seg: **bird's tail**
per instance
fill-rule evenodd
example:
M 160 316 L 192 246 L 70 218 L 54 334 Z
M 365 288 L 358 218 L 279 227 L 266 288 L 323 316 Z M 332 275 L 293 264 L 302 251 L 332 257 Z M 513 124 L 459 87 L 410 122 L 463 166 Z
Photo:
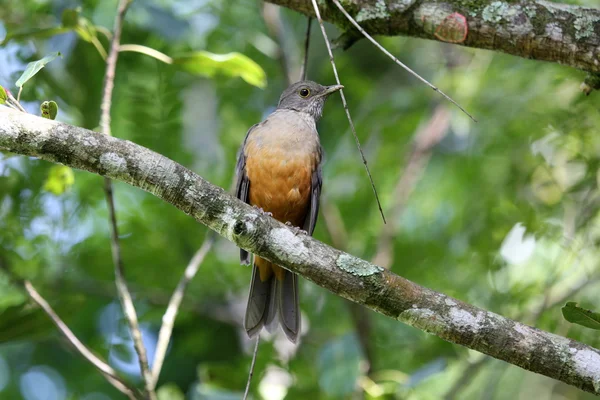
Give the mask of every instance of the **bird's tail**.
M 255 256 L 250 290 L 244 323 L 245 328 L 249 337 L 254 337 L 264 326 L 270 331 L 276 326 L 274 322 L 277 315 L 284 332 L 290 341 L 296 342 L 300 329 L 300 317 L 298 295 L 298 285 L 296 275 L 261 258 Z

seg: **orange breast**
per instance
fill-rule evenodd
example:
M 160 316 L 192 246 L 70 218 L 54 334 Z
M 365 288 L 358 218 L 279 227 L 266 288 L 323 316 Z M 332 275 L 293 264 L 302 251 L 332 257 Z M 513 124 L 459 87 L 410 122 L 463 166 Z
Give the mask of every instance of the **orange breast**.
M 245 148 L 246 160 L 246 172 L 250 182 L 249 200 L 251 204 L 261 208 L 265 211 L 272 213 L 274 218 L 282 222 L 289 222 L 296 226 L 302 227 L 310 200 L 312 171 L 316 168 L 316 155 L 299 151 L 291 151 L 271 146 L 258 146 L 250 139 Z

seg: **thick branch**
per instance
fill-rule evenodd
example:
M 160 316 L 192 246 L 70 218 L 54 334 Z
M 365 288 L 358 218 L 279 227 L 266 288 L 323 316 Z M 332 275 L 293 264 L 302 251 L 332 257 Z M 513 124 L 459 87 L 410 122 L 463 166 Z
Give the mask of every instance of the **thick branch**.
M 345 0 L 341 4 L 371 35 L 408 36 L 444 41 L 458 42 L 464 46 L 499 51 L 530 59 L 556 62 L 594 73 L 600 73 L 600 9 L 596 9 L 548 2 L 541 0 L 501 1 L 481 0 Z M 319 5 L 323 19 L 336 25 L 345 31 L 343 44 L 347 46 L 361 37 L 333 4 L 322 0 Z M 309 0 L 267 0 L 273 3 L 284 6 L 309 16 L 315 16 Z M 465 16 L 469 31 L 463 41 L 455 18 L 450 17 L 454 12 Z
M 31 156 L 85 170 L 125 182 L 149 192 L 170 203 L 241 247 L 301 275 L 336 294 L 448 341 L 470 348 L 534 372 L 539 373 L 596 394 L 600 394 L 600 351 L 581 343 L 534 328 L 481 309 L 415 284 L 387 270 L 330 247 L 306 235 L 299 234 L 234 197 L 178 164 L 141 146 L 94 132 L 0 107 L 0 149 Z

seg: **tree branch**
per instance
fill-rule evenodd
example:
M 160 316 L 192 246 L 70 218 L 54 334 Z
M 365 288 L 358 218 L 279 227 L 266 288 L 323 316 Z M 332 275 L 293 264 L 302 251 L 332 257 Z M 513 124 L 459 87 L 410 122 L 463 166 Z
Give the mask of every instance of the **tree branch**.
M 125 182 L 142 189 L 168 202 L 239 246 L 284 267 L 341 296 L 448 341 L 464 346 L 529 370 L 564 382 L 589 392 L 600 394 L 600 351 L 582 343 L 534 328 L 473 306 L 418 285 L 375 265 L 328 246 L 309 236 L 300 234 L 235 198 L 174 161 L 138 145 L 94 132 L 0 107 L 0 149 L 78 168 Z
M 140 397 L 135 389 L 133 388 L 118 375 L 116 371 L 105 362 L 93 354 L 74 334 L 55 312 L 45 299 L 41 296 L 30 282 L 26 280 L 24 283 L 24 288 L 32 299 L 43 309 L 74 349 L 78 352 L 96 368 L 97 368 L 110 384 L 127 396 L 130 399 L 134 400 Z
M 555 62 L 593 73 L 600 73 L 600 9 L 553 3 L 542 0 L 499 1 L 485 0 L 464 1 L 464 0 L 343 0 L 342 5 L 370 35 L 407 36 L 443 41 L 451 41 L 440 34 L 442 28 L 446 31 L 460 28 L 450 23 L 452 13 L 459 13 L 465 18 L 468 26 L 466 37 L 461 41 L 452 42 L 470 47 L 498 51 L 530 59 Z M 319 7 L 323 19 L 336 25 L 345 32 L 343 38 L 346 47 L 362 37 L 331 2 L 321 1 Z M 303 0 L 267 0 L 310 16 L 316 16 L 310 2 Z
M 111 246 L 117 291 L 124 315 L 127 319 L 140 367 L 140 372 L 144 381 L 147 394 L 150 400 L 156 399 L 153 383 L 153 377 L 149 367 L 146 351 L 139 326 L 137 314 L 125 279 L 119 237 L 112 182 L 107 176 L 104 180 L 104 189 L 109 215 L 109 220 L 111 235 Z M 116 68 L 118 57 L 123 23 L 125 15 L 130 4 L 134 0 L 120 0 L 115 19 L 110 49 L 106 63 L 106 68 L 101 108 L 100 126 L 103 134 L 112 136 L 110 124 L 111 120 L 110 115 Z
M 214 242 L 214 233 L 210 232 L 202 245 L 192 258 L 186 268 L 184 273 L 171 297 L 167 308 L 162 320 L 162 324 L 159 333 L 152 370 L 152 388 L 154 389 L 158 381 L 171 337 L 175 320 L 182 302 L 186 288 L 197 272 L 204 259 L 210 250 Z

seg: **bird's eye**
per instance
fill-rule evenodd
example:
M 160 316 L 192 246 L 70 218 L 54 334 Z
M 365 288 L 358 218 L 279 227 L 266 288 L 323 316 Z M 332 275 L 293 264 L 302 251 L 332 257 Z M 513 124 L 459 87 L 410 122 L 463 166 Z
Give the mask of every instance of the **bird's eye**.
M 304 98 L 308 97 L 310 94 L 310 90 L 307 88 L 303 88 L 299 90 L 299 95 Z

